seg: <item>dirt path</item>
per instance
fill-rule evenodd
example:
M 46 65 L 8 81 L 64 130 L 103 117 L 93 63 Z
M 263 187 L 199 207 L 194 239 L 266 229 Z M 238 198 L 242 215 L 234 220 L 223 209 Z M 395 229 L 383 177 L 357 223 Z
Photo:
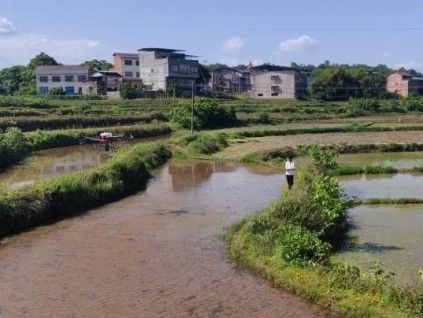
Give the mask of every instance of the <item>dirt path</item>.
M 255 138 L 250 138 L 243 140 L 239 140 L 232 142 L 230 146 L 215 155 L 217 159 L 235 160 L 240 158 L 249 153 L 273 148 L 289 146 L 290 147 L 296 147 L 301 144 L 338 144 L 342 143 L 359 144 L 392 143 L 423 143 L 423 131 L 404 131 L 402 132 L 366 132 L 344 133 L 318 134 L 310 134 L 286 136 L 274 136 Z

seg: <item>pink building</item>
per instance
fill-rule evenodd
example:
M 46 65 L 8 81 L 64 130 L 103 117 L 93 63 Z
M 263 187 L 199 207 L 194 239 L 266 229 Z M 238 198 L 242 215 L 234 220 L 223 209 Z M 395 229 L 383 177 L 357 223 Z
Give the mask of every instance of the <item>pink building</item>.
M 387 92 L 395 93 L 401 96 L 406 97 L 413 93 L 418 94 L 423 94 L 423 78 L 419 77 L 415 77 L 410 74 L 406 72 L 397 72 L 392 74 L 387 77 Z

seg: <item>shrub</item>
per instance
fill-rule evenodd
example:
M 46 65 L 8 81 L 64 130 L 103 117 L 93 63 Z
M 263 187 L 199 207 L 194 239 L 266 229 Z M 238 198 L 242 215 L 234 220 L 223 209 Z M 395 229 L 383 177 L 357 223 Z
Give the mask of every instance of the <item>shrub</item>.
M 300 226 L 288 224 L 283 226 L 282 231 L 282 236 L 279 244 L 275 252 L 275 256 L 281 258 L 289 263 L 301 266 L 305 266 L 313 264 L 314 262 L 323 263 L 327 263 L 331 249 L 331 245 L 319 239 L 318 235 Z
M 193 121 L 193 128 L 197 130 L 200 129 L 206 129 L 229 126 L 237 123 L 236 115 L 234 109 L 232 108 L 228 110 L 222 106 L 218 105 L 217 101 L 201 100 L 196 102 L 193 109 L 191 104 L 183 103 L 172 109 L 169 115 L 172 122 L 176 123 L 182 127 L 189 129 L 191 126 L 191 118 Z

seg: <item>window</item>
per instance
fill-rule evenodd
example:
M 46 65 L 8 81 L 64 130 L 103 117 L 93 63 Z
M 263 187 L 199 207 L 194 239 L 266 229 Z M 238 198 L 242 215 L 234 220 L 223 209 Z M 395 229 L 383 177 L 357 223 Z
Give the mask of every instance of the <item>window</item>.
M 260 93 L 256 96 L 262 97 L 263 95 L 264 94 Z
M 125 73 L 125 77 L 133 77 L 133 72 L 130 71 L 126 71 Z
M 74 87 L 72 86 L 67 86 L 66 85 L 65 90 L 66 95 L 74 95 L 75 93 Z
M 133 65 L 132 60 L 124 60 L 124 64 L 129 66 Z
M 140 72 L 136 72 L 136 77 L 139 78 L 140 76 Z
M 271 93 L 271 96 L 278 96 L 278 93 Z
M 65 78 L 65 82 L 73 82 L 74 80 L 74 76 L 72 75 L 66 75 Z
M 80 94 L 81 96 L 82 92 L 82 87 L 78 87 L 78 94 Z
M 59 76 L 52 76 L 52 82 L 60 82 L 61 81 L 61 77 Z
M 78 75 L 78 82 L 85 82 L 87 80 L 87 76 L 85 75 Z
M 279 86 L 271 86 L 272 93 L 273 92 L 278 92 L 279 90 Z
M 274 81 L 280 81 L 280 77 L 277 75 L 273 75 L 272 77 L 271 75 L 271 80 Z
M 41 95 L 45 95 L 48 94 L 48 87 L 41 87 L 39 88 L 39 92 Z
M 139 66 L 139 60 L 136 60 L 135 64 L 136 62 L 136 66 Z
M 48 77 L 46 76 L 40 76 L 39 78 L 39 82 L 48 82 Z

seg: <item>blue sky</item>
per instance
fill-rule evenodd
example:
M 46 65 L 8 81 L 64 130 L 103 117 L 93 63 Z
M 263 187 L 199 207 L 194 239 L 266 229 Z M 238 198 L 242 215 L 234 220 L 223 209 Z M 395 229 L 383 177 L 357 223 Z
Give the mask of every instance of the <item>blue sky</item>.
M 328 59 L 331 63 L 364 64 L 372 65 L 385 64 L 393 68 L 405 67 L 423 71 L 422 41 L 423 37 L 423 0 L 356 0 L 352 1 L 328 0 L 266 0 L 256 1 L 224 0 L 205 1 L 181 0 L 177 1 L 159 0 L 122 0 L 118 1 L 78 0 L 71 1 L 43 0 L 32 1 L 24 0 L 0 0 L 0 68 L 27 64 L 31 58 L 43 51 L 64 64 L 78 64 L 91 59 L 104 59 L 112 62 L 114 52 L 135 52 L 142 47 L 160 47 L 186 50 L 187 54 L 197 55 L 201 63 L 224 63 L 230 65 L 245 64 L 251 62 L 256 65 L 264 62 L 290 66 L 290 62 L 318 65 Z

